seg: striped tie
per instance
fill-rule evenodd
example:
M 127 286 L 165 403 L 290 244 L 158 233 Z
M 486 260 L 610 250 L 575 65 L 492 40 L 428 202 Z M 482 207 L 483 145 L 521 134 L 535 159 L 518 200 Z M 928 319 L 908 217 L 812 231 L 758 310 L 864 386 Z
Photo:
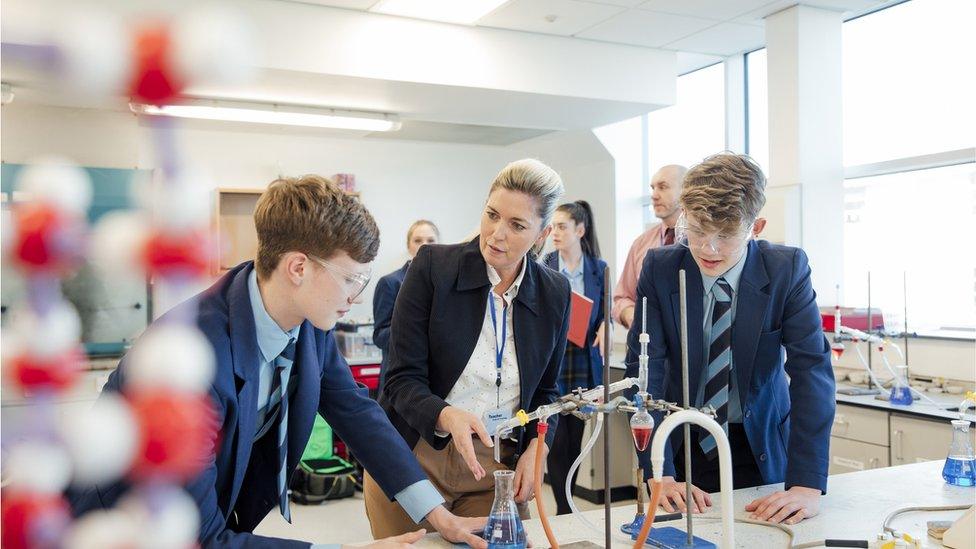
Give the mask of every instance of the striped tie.
M 291 523 L 287 481 L 287 453 L 288 439 L 287 435 L 288 421 L 288 407 L 289 401 L 287 389 L 288 385 L 287 377 L 294 361 L 296 344 L 293 338 L 275 361 L 276 375 L 273 383 L 278 387 L 272 390 L 272 401 L 277 399 L 280 403 L 280 417 L 278 433 L 278 444 L 279 466 L 277 485 L 279 496 L 279 508 L 282 515 L 287 522 Z M 269 401 L 269 410 L 272 405 Z
M 713 407 L 717 414 L 716 420 L 728 434 L 728 407 L 731 364 L 731 341 L 732 319 L 731 303 L 733 291 L 724 278 L 719 278 L 711 288 L 715 300 L 711 322 L 707 376 L 703 399 L 705 405 Z M 703 452 L 710 461 L 717 456 L 717 442 L 711 434 L 703 431 L 700 443 Z

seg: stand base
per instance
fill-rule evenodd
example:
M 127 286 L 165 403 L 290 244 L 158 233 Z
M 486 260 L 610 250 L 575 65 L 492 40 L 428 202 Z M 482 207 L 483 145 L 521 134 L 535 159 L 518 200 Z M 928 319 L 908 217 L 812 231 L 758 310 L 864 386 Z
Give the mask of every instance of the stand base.
M 687 533 L 674 527 L 668 527 L 656 528 L 652 527 L 644 546 L 656 547 L 663 549 L 716 549 L 716 544 L 694 536 L 692 545 L 687 545 Z M 631 534 L 631 539 L 636 540 L 638 532 Z

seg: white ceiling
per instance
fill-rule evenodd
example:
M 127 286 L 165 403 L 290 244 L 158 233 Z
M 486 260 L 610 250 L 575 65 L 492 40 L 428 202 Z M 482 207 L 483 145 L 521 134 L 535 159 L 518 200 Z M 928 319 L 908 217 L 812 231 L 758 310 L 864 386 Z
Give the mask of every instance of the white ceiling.
M 888 2 L 876 0 L 525 0 L 510 0 L 476 22 L 477 26 L 555 35 L 676 51 L 681 52 L 678 62 L 679 72 L 685 72 L 717 62 L 723 57 L 753 50 L 765 45 L 763 17 L 799 3 L 840 11 L 852 16 L 874 9 Z M 365 11 L 379 0 L 297 0 L 306 3 Z

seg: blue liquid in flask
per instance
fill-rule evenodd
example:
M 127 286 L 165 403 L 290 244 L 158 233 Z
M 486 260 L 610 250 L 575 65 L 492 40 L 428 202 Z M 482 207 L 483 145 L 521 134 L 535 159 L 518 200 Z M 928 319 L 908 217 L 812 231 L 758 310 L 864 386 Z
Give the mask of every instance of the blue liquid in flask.
M 890 403 L 898 405 L 911 405 L 913 402 L 913 397 L 909 387 L 905 385 L 900 385 L 896 384 L 891 390 L 890 395 Z
M 494 471 L 495 489 L 495 498 L 482 537 L 487 541 L 488 549 L 526 549 L 527 541 L 523 526 L 514 498 L 514 471 L 506 470 Z
M 976 459 L 961 457 L 949 456 L 946 460 L 943 470 L 942 475 L 946 482 L 953 485 L 968 487 L 976 486 Z
M 526 538 L 522 522 L 518 515 L 506 514 L 490 516 L 484 531 L 484 537 L 488 542 L 488 549 L 526 549 Z

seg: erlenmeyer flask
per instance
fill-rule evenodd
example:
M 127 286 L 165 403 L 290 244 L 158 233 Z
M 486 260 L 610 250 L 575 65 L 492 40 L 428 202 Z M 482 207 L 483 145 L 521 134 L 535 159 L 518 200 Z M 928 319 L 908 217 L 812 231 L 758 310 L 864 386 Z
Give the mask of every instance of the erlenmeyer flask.
M 653 418 L 645 409 L 641 409 L 632 416 L 630 421 L 630 425 L 635 446 L 638 452 L 644 451 L 650 442 L 654 426 L 654 422 Z
M 521 519 L 514 500 L 514 471 L 503 470 L 494 472 L 495 486 L 495 497 L 484 532 L 483 537 L 487 540 L 489 549 L 526 549 L 526 537 Z
M 913 397 L 908 384 L 907 375 L 907 366 L 901 365 L 895 367 L 895 377 L 890 394 L 890 404 L 911 405 L 913 402 Z
M 970 441 L 969 428 L 969 422 L 965 420 L 955 420 L 951 421 L 953 428 L 953 437 L 942 474 L 947 483 L 958 486 L 976 486 L 976 454 Z

